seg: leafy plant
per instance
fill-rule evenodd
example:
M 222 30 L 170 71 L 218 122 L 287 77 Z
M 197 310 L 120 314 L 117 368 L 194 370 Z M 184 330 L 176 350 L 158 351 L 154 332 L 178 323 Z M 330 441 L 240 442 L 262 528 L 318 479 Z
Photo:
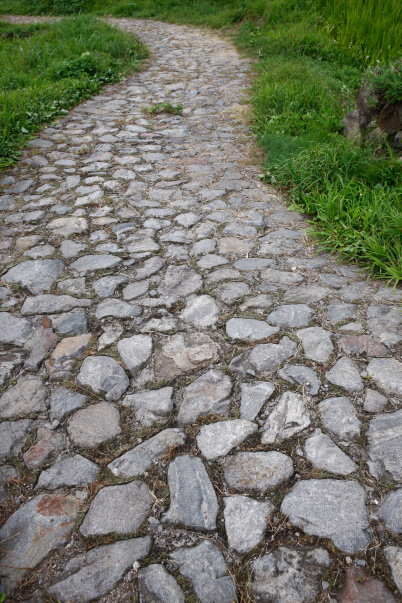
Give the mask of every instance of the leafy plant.
M 163 113 L 168 113 L 176 115 L 181 115 L 183 111 L 182 105 L 174 105 L 169 102 L 163 102 L 154 105 L 146 109 L 148 113 L 153 115 Z

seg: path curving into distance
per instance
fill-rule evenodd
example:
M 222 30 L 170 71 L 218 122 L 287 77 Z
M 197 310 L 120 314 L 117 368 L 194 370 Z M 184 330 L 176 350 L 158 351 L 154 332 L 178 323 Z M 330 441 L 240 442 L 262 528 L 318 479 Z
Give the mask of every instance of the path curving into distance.
M 261 183 L 251 159 L 253 140 L 241 117 L 250 79 L 250 65 L 228 42 L 208 31 L 160 23 L 124 19 L 111 22 L 143 39 L 154 52 L 147 69 L 77 107 L 33 141 L 19 163 L 2 175 L 0 199 L 1 220 L 0 355 L 0 450 L 2 586 L 11 601 L 42 601 L 45 592 L 61 601 L 131 601 L 139 589 L 140 601 L 196 601 L 227 603 L 238 601 L 326 601 L 335 582 L 335 594 L 349 561 L 346 589 L 367 564 L 381 580 L 356 581 L 380 601 L 397 601 L 402 584 L 402 551 L 398 537 L 402 527 L 402 369 L 397 357 L 401 339 L 399 293 L 362 277 L 357 268 L 318 254 L 306 236 L 304 217 L 287 209 L 280 194 Z M 143 108 L 161 102 L 184 105 L 183 115 L 148 115 Z

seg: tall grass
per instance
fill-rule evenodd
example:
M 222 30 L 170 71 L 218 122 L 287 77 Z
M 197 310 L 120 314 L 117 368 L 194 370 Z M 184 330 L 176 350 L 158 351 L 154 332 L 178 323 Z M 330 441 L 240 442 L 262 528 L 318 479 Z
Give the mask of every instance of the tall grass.
M 401 32 L 402 20 L 402 2 L 398 0 L 388 0 L 381 2 L 377 0 L 320 0 L 321 7 L 332 28 L 332 32 L 339 43 L 345 46 L 353 46 L 359 50 L 362 60 L 371 64 L 377 60 L 382 61 L 387 61 L 400 57 L 402 49 L 402 36 Z
M 90 16 L 83 16 L 75 19 L 66 19 L 51 25 L 26 25 L 16 26 L 0 22 L 0 167 L 7 165 L 16 158 L 21 144 L 41 126 L 74 105 L 97 92 L 105 83 L 120 80 L 128 71 L 137 67 L 141 59 L 147 55 L 146 48 L 133 37 L 125 34 Z

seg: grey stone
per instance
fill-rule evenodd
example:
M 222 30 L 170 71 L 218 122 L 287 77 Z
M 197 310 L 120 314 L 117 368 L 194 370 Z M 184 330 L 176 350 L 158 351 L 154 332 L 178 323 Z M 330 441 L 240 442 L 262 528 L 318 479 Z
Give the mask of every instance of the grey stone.
M 82 334 L 71 337 L 67 337 L 61 340 L 51 354 L 49 358 L 46 362 L 46 366 L 49 377 L 51 380 L 68 378 L 71 375 L 73 366 L 75 359 L 80 358 L 88 346 L 91 336 L 90 334 Z
M 224 514 L 225 526 L 229 547 L 234 549 L 238 552 L 243 554 L 248 552 L 260 543 L 264 536 L 268 520 L 274 507 L 269 501 L 265 502 L 258 501 L 242 495 L 235 495 L 224 498 Z
M 205 254 L 209 253 L 215 250 L 216 246 L 216 240 L 214 239 L 203 239 L 201 240 L 196 242 L 192 247 L 190 253 L 190 255 L 194 255 Z
M 219 347 L 208 335 L 201 333 L 193 332 L 191 333 L 180 333 L 167 337 L 162 343 L 155 346 L 155 377 L 159 380 L 173 378 L 191 371 L 198 370 L 216 361 L 218 357 Z
M 35 567 L 52 551 L 65 544 L 69 539 L 74 527 L 74 522 L 80 506 L 80 501 L 72 495 L 50 494 L 43 494 L 24 503 L 9 518 L 0 530 L 0 541 L 8 541 L 2 560 L 2 579 L 1 588 L 8 595 L 21 582 L 29 571 Z
M 267 268 L 261 272 L 261 277 L 263 281 L 273 284 L 276 284 L 286 286 L 298 283 L 304 280 L 303 276 L 296 272 L 289 272 Z
M 305 357 L 318 363 L 325 364 L 327 361 L 334 348 L 331 339 L 331 333 L 320 327 L 312 327 L 297 331 L 297 335 L 302 341 Z
M 265 322 L 253 319 L 231 318 L 226 324 L 226 334 L 232 339 L 237 339 L 245 341 L 258 341 L 269 337 L 279 331 L 279 327 L 272 327 Z
M 15 317 L 11 314 L 7 312 L 0 312 L 0 343 L 7 344 L 12 344 L 19 347 L 24 345 L 33 331 L 33 327 L 31 323 L 25 319 Z
M 148 488 L 144 482 L 135 480 L 127 484 L 105 487 L 100 490 L 94 498 L 86 515 L 80 527 L 81 534 L 87 537 L 107 534 L 115 532 L 121 534 L 128 534 L 137 530 L 148 515 L 152 504 L 152 498 Z
M 21 314 L 26 315 L 48 314 L 52 314 L 61 312 L 65 312 L 77 307 L 89 307 L 92 305 L 92 301 L 88 299 L 83 299 L 77 298 L 67 295 L 62 295 L 45 294 L 34 297 L 27 297 L 21 309 Z
M 163 517 L 164 522 L 172 524 L 182 524 L 189 528 L 212 530 L 216 529 L 216 519 L 218 511 L 218 502 L 214 489 L 203 464 L 199 458 L 186 455 L 177 457 L 170 463 L 168 471 L 168 482 L 170 493 L 170 507 Z
M 59 581 L 48 589 L 49 594 L 56 596 L 58 600 L 65 602 L 77 601 L 84 603 L 97 599 L 105 595 L 115 587 L 122 578 L 125 572 L 137 562 L 147 556 L 151 547 L 151 539 L 148 536 L 144 537 L 119 541 L 114 543 L 96 547 L 68 561 Z
M 45 291 L 50 289 L 53 283 L 60 277 L 64 270 L 64 263 L 60 260 L 49 260 L 31 260 L 19 263 L 8 271 L 2 276 L 2 280 L 8 284 L 19 284 L 27 289 L 35 295 L 41 294 Z
M 92 283 L 92 287 L 97 295 L 100 297 L 109 297 L 114 295 L 116 288 L 121 284 L 127 281 L 127 277 L 118 275 L 114 276 L 106 276 L 101 278 L 97 280 Z
M 265 373 L 271 373 L 277 369 L 283 361 L 293 356 L 297 348 L 297 344 L 287 337 L 283 337 L 278 344 L 258 344 L 250 351 L 246 351 L 233 359 L 229 366 L 232 371 L 241 375 L 261 375 Z
M 387 398 L 386 398 L 378 392 L 374 390 L 367 389 L 365 395 L 363 406 L 364 410 L 368 412 L 374 413 L 379 412 L 386 406 L 387 402 Z
M 374 381 L 378 387 L 379 387 L 388 395 L 402 396 L 402 364 L 395 359 L 391 358 L 373 358 L 370 362 L 367 368 L 367 371 L 369 375 Z
M 22 448 L 29 430 L 33 426 L 34 421 L 27 419 L 16 421 L 4 421 L 0 423 L 0 458 L 1 460 L 7 457 L 19 454 Z
M 99 337 L 98 342 L 98 351 L 100 351 L 113 343 L 118 340 L 123 332 L 123 328 L 120 324 L 116 323 L 114 324 L 106 324 L 103 328 L 103 334 Z
M 61 218 L 57 218 L 48 223 L 46 227 L 50 230 L 56 235 L 66 238 L 73 234 L 80 234 L 86 232 L 88 229 L 88 223 L 86 219 L 82 217 L 65 217 Z
M 9 487 L 13 480 L 17 480 L 19 476 L 15 468 L 11 465 L 3 465 L 0 469 L 0 504 L 4 503 L 9 497 L 11 493 Z
M 105 402 L 101 402 L 77 411 L 68 421 L 67 428 L 68 434 L 70 438 L 76 445 L 84 448 L 97 446 L 107 440 L 115 437 L 121 433 L 119 411 L 111 404 Z
M 402 594 L 402 548 L 394 546 L 389 546 L 384 548 L 384 553 L 388 563 L 391 569 L 392 576 L 395 583 L 400 593 Z
M 95 314 L 97 319 L 100 320 L 107 317 L 113 317 L 123 319 L 127 319 L 141 316 L 143 310 L 137 305 L 113 298 L 108 298 L 101 302 L 97 305 Z
M 251 586 L 255 603 L 286 603 L 300 603 L 317 601 L 321 591 L 321 578 L 331 564 L 331 560 L 327 551 L 321 548 L 293 548 L 282 546 L 270 553 L 260 557 L 252 563 L 253 579 Z
M 77 376 L 77 382 L 83 386 L 88 386 L 96 393 L 104 392 L 106 400 L 118 400 L 126 390 L 129 384 L 129 380 L 124 370 L 113 358 L 106 356 L 88 356 L 84 361 L 81 366 L 80 372 Z
M 156 422 L 163 423 L 167 421 L 173 409 L 173 402 L 172 398 L 173 392 L 173 387 L 166 387 L 156 390 L 142 391 L 135 394 L 130 394 L 124 397 L 121 404 L 133 408 L 135 411 L 136 420 L 143 426 L 149 426 Z
M 147 335 L 135 335 L 129 338 L 125 338 L 120 340 L 117 345 L 118 351 L 125 365 L 133 376 L 137 373 L 151 357 L 153 347 L 152 338 Z
M 320 430 L 316 430 L 313 435 L 306 440 L 305 445 L 305 450 L 306 456 L 315 469 L 319 469 L 341 475 L 348 475 L 357 470 L 357 466 L 327 435 L 323 434 Z
M 292 384 L 297 383 L 301 385 L 306 392 L 311 395 L 316 395 L 320 388 L 321 383 L 317 376 L 316 372 L 312 369 L 303 365 L 298 365 L 288 364 L 278 372 L 278 376 Z
M 30 354 L 25 362 L 24 367 L 27 370 L 37 371 L 39 367 L 46 355 L 55 345 L 58 339 L 56 334 L 49 328 L 41 328 L 41 327 L 36 330 L 32 339 L 30 340 L 29 345 L 31 348 Z M 46 318 L 44 323 L 48 324 Z
M 96 480 L 100 468 L 94 463 L 86 458 L 78 454 L 61 457 L 49 468 L 41 472 L 37 483 L 36 488 L 43 488 L 49 490 L 54 490 L 63 487 L 79 487 L 88 486 Z
M 290 478 L 293 474 L 293 464 L 291 458 L 280 452 L 273 451 L 271 452 L 240 452 L 226 458 L 224 464 L 224 476 L 228 486 L 239 491 L 244 491 L 255 490 L 262 493 L 269 489 L 272 489 Z
M 108 465 L 108 467 L 114 475 L 126 477 L 135 477 L 143 475 L 151 466 L 155 462 L 164 456 L 171 450 L 184 444 L 186 438 L 183 429 L 173 428 L 164 430 L 120 456 Z
M 50 398 L 50 404 L 49 417 L 51 420 L 56 419 L 61 419 L 72 411 L 82 407 L 86 403 L 87 396 L 81 394 L 70 390 L 65 387 L 61 387 L 52 394 Z
M 337 548 L 348 553 L 356 553 L 365 548 L 370 541 L 369 523 L 365 504 L 366 496 L 364 489 L 355 481 L 345 481 L 329 479 L 313 479 L 299 482 L 285 497 L 281 506 L 281 512 L 286 515 L 291 523 L 303 529 L 305 533 L 331 539 Z
M 231 282 L 220 285 L 214 291 L 218 298 L 225 303 L 231 303 L 236 300 L 246 295 L 250 292 L 250 288 L 246 283 L 242 282 Z
M 224 265 L 228 263 L 228 260 L 222 256 L 215 254 L 206 254 L 200 258 L 197 262 L 198 266 L 203 270 L 209 270 L 218 266 Z
M 28 414 L 28 413 L 41 411 L 45 409 L 45 400 L 47 393 L 46 388 L 41 378 L 33 375 L 27 375 L 21 377 L 14 386 L 9 388 L 0 398 L 0 417 L 5 418 Z
M 340 439 L 350 441 L 356 439 L 360 434 L 360 422 L 358 418 L 354 407 L 348 398 L 344 397 L 333 397 L 323 400 L 318 406 L 318 410 L 322 421 L 327 429 Z
M 188 300 L 184 309 L 181 313 L 180 316 L 182 320 L 195 326 L 201 328 L 209 327 L 215 325 L 218 319 L 220 311 L 219 307 L 214 298 L 208 295 L 200 295 L 202 296 L 197 296 Z
M 402 481 L 402 409 L 393 413 L 380 414 L 371 420 L 367 434 L 369 446 L 368 449 L 369 459 L 368 463 L 370 471 L 377 479 L 385 479 L 390 475 L 398 482 Z
M 88 321 L 87 314 L 85 310 L 80 310 L 70 313 L 65 313 L 55 316 L 51 319 L 53 328 L 63 335 L 76 335 L 88 332 Z
M 232 388 L 231 379 L 220 370 L 212 369 L 198 378 L 185 388 L 183 392 L 183 399 L 180 405 L 177 420 L 179 424 L 184 424 L 194 422 L 197 418 L 211 414 L 215 414 L 226 415 L 230 405 L 230 396 Z
M 81 257 L 77 260 L 70 264 L 70 268 L 74 270 L 83 275 L 85 275 L 89 272 L 92 272 L 98 270 L 102 270 L 114 267 L 121 262 L 121 258 L 110 254 L 100 254 L 98 255 L 86 255 Z
M 202 426 L 196 438 L 198 447 L 205 458 L 210 461 L 226 455 L 230 452 L 230 450 L 246 439 L 250 435 L 256 432 L 257 428 L 256 424 L 243 419 L 233 419 L 235 420 L 223 421 Z
M 329 296 L 333 291 L 327 287 L 323 287 L 318 285 L 314 285 L 312 282 L 307 285 L 302 285 L 298 287 L 291 288 L 287 290 L 284 296 L 284 300 L 288 302 L 301 303 L 316 303 Z
M 160 270 L 164 263 L 163 259 L 159 256 L 154 256 L 144 261 L 141 267 L 137 268 L 135 272 L 135 278 L 138 280 L 142 280 L 151 276 L 156 273 Z
M 205 541 L 195 547 L 181 548 L 175 551 L 170 554 L 171 559 L 177 563 L 181 574 L 192 581 L 195 592 L 201 603 L 233 603 L 236 597 L 235 586 L 232 578 L 228 575 L 225 561 L 223 556 L 215 544 L 209 541 Z
M 202 278 L 198 273 L 186 266 L 180 266 L 171 265 L 168 268 L 164 276 L 158 289 L 159 295 L 174 295 L 184 297 L 197 292 L 202 286 Z
M 140 596 L 140 603 L 184 603 L 185 599 L 184 595 L 173 576 L 167 572 L 163 565 L 159 564 L 151 564 L 139 571 L 138 576 L 138 584 Z
M 261 441 L 264 444 L 272 444 L 276 442 L 281 442 L 306 429 L 311 424 L 311 414 L 303 397 L 299 394 L 288 391 L 281 396 L 277 404 L 270 413 L 264 425 Z
M 358 369 L 355 363 L 347 357 L 343 357 L 337 361 L 330 371 L 326 372 L 325 376 L 329 382 L 346 390 L 351 393 L 357 393 L 363 389 L 363 383 Z
M 283 327 L 303 327 L 309 324 L 314 311 L 305 304 L 290 304 L 277 307 L 275 310 L 268 315 L 267 320 L 269 323 Z
M 130 253 L 147 252 L 151 252 L 158 251 L 161 247 L 152 239 L 153 231 L 148 229 L 140 232 L 131 234 L 125 239 L 124 244 L 126 248 Z
M 257 416 L 263 406 L 269 399 L 275 391 L 275 387 L 272 383 L 263 381 L 248 383 L 241 383 L 241 391 L 240 414 L 243 419 L 254 420 Z
M 15 209 L 16 205 L 16 203 L 14 199 L 11 195 L 3 195 L 1 196 L 0 197 L 0 211 L 11 211 Z
M 60 246 L 60 250 L 63 256 L 68 259 L 78 256 L 79 254 L 87 248 L 87 245 L 70 240 L 63 240 Z
M 379 515 L 388 530 L 390 530 L 396 534 L 402 534 L 402 489 L 398 489 L 388 494 L 382 504 Z
M 357 318 L 357 306 L 353 304 L 339 303 L 332 303 L 327 308 L 327 320 L 331 323 L 336 324 L 345 320 L 349 319 L 353 319 Z
M 402 338 L 401 331 L 401 320 L 402 322 L 400 308 L 386 305 L 370 305 L 367 311 L 367 322 L 370 330 L 382 343 L 386 343 L 390 345 L 395 345 L 400 342 Z
M 143 281 L 138 281 L 130 284 L 126 286 L 123 290 L 123 298 L 126 300 L 131 300 L 141 296 L 145 294 L 148 290 L 149 284 L 149 280 L 141 280 Z
M 42 463 L 49 460 L 49 458 L 60 452 L 66 445 L 65 437 L 63 433 L 42 427 L 38 427 L 36 434 L 36 442 L 23 454 L 24 463 L 29 470 L 37 469 Z

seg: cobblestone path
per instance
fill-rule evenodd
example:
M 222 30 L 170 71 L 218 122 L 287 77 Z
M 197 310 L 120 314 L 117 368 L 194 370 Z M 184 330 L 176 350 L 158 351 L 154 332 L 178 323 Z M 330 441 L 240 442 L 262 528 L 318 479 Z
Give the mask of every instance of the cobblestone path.
M 398 601 L 402 590 L 402 488 L 402 366 L 396 358 L 401 337 L 399 293 L 362 277 L 357 268 L 316 253 L 306 235 L 303 217 L 286 209 L 280 194 L 261 184 L 250 158 L 253 141 L 240 117 L 242 98 L 250 81 L 249 64 L 231 45 L 210 32 L 154 22 L 114 20 L 120 28 L 138 34 L 154 51 L 148 68 L 76 108 L 32 142 L 17 166 L 2 174 L 0 202 L 1 218 L 0 406 L 1 562 L 2 587 L 12 601 L 87 601 L 200 602 Z M 183 115 L 148 115 L 143 107 L 166 101 L 184 106 Z M 364 579 L 371 569 L 377 577 Z

